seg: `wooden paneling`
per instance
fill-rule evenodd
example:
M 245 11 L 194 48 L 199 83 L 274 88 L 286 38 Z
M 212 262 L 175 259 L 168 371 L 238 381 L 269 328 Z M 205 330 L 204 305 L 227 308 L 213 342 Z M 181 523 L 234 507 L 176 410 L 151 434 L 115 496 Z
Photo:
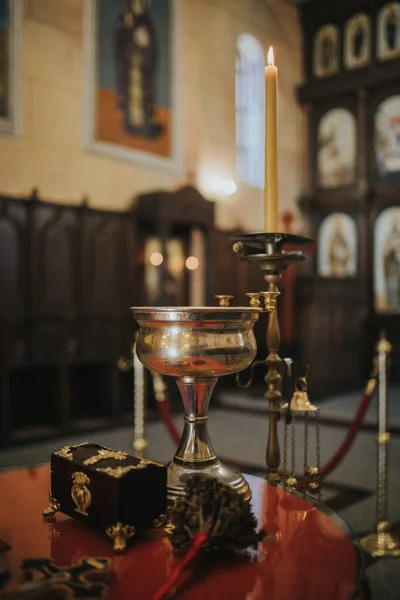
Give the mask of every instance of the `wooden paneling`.
M 357 284 L 353 281 L 345 280 L 333 283 L 329 280 L 319 279 L 315 281 L 311 279 L 299 278 L 297 282 L 297 296 L 296 300 L 297 312 L 295 336 L 300 348 L 299 362 L 303 365 L 310 364 L 309 383 L 314 397 L 324 397 L 331 394 L 351 389 L 359 389 L 363 384 L 363 359 L 360 349 L 362 341 L 363 321 L 364 313 L 361 298 L 357 302 Z
M 76 210 L 65 207 L 36 202 L 30 209 L 32 213 L 32 224 L 29 250 L 32 284 L 32 355 L 34 363 L 43 365 L 58 364 L 63 361 L 67 349 L 73 322 L 76 315 L 76 305 L 75 300 L 77 280 L 75 271 L 76 257 Z
M 78 420 L 106 417 L 111 424 L 119 413 L 119 375 L 116 365 L 118 357 L 130 351 L 133 325 L 128 306 L 132 305 L 135 282 L 130 280 L 134 271 L 136 224 L 132 211 L 117 213 L 91 210 L 84 202 L 80 208 L 41 202 L 34 192 L 30 198 L 0 198 L 0 360 L 1 444 L 15 441 L 71 431 Z
M 121 373 L 117 367 L 118 357 L 131 355 L 135 324 L 129 309 L 143 300 L 143 242 L 147 231 L 159 233 L 166 239 L 178 227 L 188 231 L 194 226 L 201 227 L 207 236 L 207 253 L 212 252 L 209 243 L 213 229 L 213 205 L 205 200 L 194 188 L 187 187 L 172 193 L 158 192 L 141 197 L 133 208 L 125 212 L 98 211 L 90 208 L 86 200 L 79 206 L 69 206 L 40 201 L 35 191 L 29 198 L 0 198 L 0 446 L 20 441 L 70 433 L 121 422 L 127 409 L 132 410 L 132 373 Z M 207 269 L 208 295 L 210 291 L 210 277 Z
M 25 207 L 5 200 L 0 210 L 0 336 L 0 361 L 2 365 L 22 362 L 25 356 L 27 342 L 23 325 L 26 315 L 27 282 L 26 273 L 26 233 L 27 217 Z

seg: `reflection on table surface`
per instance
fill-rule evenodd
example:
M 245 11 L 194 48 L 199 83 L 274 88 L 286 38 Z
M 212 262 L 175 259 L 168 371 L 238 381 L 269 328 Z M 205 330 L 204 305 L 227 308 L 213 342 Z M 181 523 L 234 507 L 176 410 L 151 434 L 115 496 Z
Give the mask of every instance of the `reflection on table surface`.
M 338 518 L 333 519 L 301 497 L 293 495 L 256 477 L 246 476 L 253 493 L 252 507 L 260 525 L 266 529 L 268 536 L 252 557 L 216 558 L 210 555 L 203 558 L 201 565 L 180 588 L 179 599 L 206 600 L 225 598 L 235 600 L 348 600 L 356 586 L 359 575 L 358 555 L 344 527 Z M 165 580 L 176 562 L 167 539 L 161 531 L 153 531 L 134 541 L 125 555 L 114 556 L 109 539 L 99 531 L 60 514 L 51 522 L 44 520 L 40 514 L 48 504 L 47 499 L 50 482 L 50 470 L 47 466 L 0 473 L 0 537 L 13 547 L 6 555 L 6 565 L 12 575 L 4 589 L 8 589 L 18 581 L 20 564 L 24 558 L 52 557 L 58 565 L 68 565 L 78 562 L 81 557 L 113 557 L 114 576 L 108 597 L 117 600 L 128 598 L 148 599 Z

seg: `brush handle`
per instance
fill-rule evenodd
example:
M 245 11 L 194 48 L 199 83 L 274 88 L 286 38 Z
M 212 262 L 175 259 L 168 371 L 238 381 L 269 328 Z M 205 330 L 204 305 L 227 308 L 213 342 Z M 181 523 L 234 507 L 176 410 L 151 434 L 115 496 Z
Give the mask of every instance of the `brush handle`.
M 179 564 L 174 568 L 166 581 L 155 593 L 152 597 L 152 600 L 162 600 L 171 590 L 185 568 L 198 556 L 202 549 L 203 543 L 207 540 L 208 536 L 204 533 L 198 532 L 193 538 L 192 546 Z

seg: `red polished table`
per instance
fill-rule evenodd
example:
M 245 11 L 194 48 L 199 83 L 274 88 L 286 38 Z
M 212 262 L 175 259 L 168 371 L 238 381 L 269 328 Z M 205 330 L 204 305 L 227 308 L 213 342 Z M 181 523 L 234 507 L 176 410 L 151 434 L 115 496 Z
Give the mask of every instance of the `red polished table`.
M 219 599 L 240 600 L 348 600 L 353 597 L 361 577 L 360 554 L 352 542 L 348 528 L 340 518 L 298 495 L 294 495 L 253 476 L 246 476 L 253 492 L 252 506 L 259 525 L 267 529 L 268 537 L 260 546 L 258 553 L 250 560 L 239 558 L 232 561 L 208 560 L 202 570 L 197 570 L 188 583 L 180 588 L 177 597 L 181 600 Z M 77 563 L 83 557 L 113 557 L 112 567 L 114 575 L 108 596 L 112 600 L 136 599 L 147 600 L 165 580 L 176 562 L 167 539 L 160 531 L 150 532 L 144 539 L 135 541 L 124 555 L 115 556 L 105 535 L 63 515 L 58 515 L 54 522 L 46 522 L 40 514 L 46 506 L 50 480 L 49 466 L 17 470 L 0 474 L 0 537 L 13 547 L 6 555 L 6 565 L 12 576 L 1 591 L 9 589 L 18 581 L 20 565 L 23 559 L 51 557 L 59 566 Z

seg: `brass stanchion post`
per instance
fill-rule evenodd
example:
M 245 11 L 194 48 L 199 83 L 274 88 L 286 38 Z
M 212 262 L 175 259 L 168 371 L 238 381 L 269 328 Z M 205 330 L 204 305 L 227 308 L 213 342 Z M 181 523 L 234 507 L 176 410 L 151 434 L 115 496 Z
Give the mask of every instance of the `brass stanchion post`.
M 400 546 L 398 541 L 389 531 L 389 524 L 387 518 L 387 495 L 388 489 L 387 470 L 387 450 L 390 439 L 390 435 L 387 430 L 388 410 L 387 369 L 387 360 L 391 350 L 391 343 L 386 339 L 385 333 L 381 333 L 380 339 L 376 347 L 378 355 L 377 357 L 378 363 L 379 380 L 378 421 L 378 470 L 377 493 L 377 531 L 361 538 L 360 543 L 365 552 L 373 556 L 390 556 L 395 557 L 400 556 Z
M 134 417 L 133 432 L 133 446 L 134 454 L 139 458 L 145 458 L 145 451 L 148 446 L 148 442 L 145 436 L 145 389 L 144 368 L 142 364 L 139 360 L 136 353 L 136 341 L 132 350 L 133 357 L 129 359 L 123 355 L 118 359 L 117 364 L 118 369 L 123 372 L 128 372 L 133 369 L 133 413 Z

